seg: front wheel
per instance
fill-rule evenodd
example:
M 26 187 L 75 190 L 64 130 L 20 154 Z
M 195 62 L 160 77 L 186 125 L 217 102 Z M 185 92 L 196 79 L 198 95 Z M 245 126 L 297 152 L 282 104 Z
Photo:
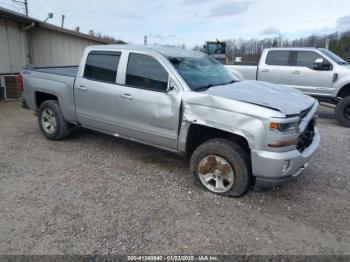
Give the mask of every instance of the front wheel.
M 336 118 L 342 126 L 349 127 L 350 127 L 350 96 L 343 98 L 338 104 L 335 111 L 336 117 Z
M 47 139 L 52 140 L 60 140 L 68 136 L 69 132 L 69 125 L 64 119 L 58 103 L 56 100 L 49 100 L 43 102 L 40 106 L 38 112 L 38 122 L 40 129 L 42 133 Z
M 239 197 L 245 194 L 252 184 L 251 166 L 248 153 L 239 145 L 227 139 L 211 139 L 198 147 L 192 155 L 190 163 L 190 169 L 196 183 L 208 190 L 214 193 L 227 196 L 235 197 Z

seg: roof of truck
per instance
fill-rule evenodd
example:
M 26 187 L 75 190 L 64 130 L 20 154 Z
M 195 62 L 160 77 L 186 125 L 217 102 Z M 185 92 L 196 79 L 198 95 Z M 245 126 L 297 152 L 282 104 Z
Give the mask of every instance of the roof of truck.
M 167 57 L 188 57 L 203 56 L 206 54 L 199 52 L 185 49 L 174 47 L 161 46 L 153 45 L 99 45 L 95 46 L 89 46 L 90 50 L 120 50 L 141 51 L 149 51 L 159 53 Z
M 265 48 L 268 50 L 318 50 L 322 48 L 310 47 L 274 47 L 272 48 Z

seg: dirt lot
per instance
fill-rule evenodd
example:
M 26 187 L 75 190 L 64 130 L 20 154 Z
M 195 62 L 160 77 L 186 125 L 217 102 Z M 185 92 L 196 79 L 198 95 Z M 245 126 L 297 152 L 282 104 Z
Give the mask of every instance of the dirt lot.
M 251 192 L 239 199 L 220 197 L 196 187 L 193 183 L 188 171 L 188 163 L 177 156 L 160 150 L 89 131 L 77 131 L 68 139 L 58 142 L 48 141 L 40 134 L 35 117 L 30 111 L 21 109 L 18 102 L 0 102 L 0 254 L 103 254 L 107 253 L 130 254 L 178 254 L 182 253 L 211 254 L 350 254 L 350 153 L 350 130 L 338 126 L 330 110 L 321 109 L 319 125 L 323 142 L 313 161 L 303 175 L 290 184 L 264 192 Z

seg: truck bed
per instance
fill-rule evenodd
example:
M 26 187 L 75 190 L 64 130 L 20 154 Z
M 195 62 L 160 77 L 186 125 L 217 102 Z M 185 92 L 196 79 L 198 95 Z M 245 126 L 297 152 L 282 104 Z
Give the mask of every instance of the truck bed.
M 78 67 L 77 65 L 74 65 L 70 66 L 61 66 L 43 67 L 30 67 L 26 69 L 30 70 L 35 71 L 52 74 L 61 75 L 65 76 L 76 77 L 78 69 Z
M 49 94 L 54 96 L 58 99 L 63 114 L 66 120 L 69 121 L 74 122 L 76 117 L 75 114 L 74 89 L 74 85 L 78 70 L 78 66 L 57 66 L 53 67 L 28 67 L 21 72 L 23 79 L 24 89 L 23 87 L 22 97 L 30 109 L 37 110 L 37 94 Z

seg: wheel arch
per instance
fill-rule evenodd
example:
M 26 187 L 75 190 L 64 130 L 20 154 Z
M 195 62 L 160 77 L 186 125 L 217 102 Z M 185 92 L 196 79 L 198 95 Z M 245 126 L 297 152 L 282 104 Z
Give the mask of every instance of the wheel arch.
M 350 96 L 350 82 L 348 83 L 347 83 L 341 87 L 337 95 L 337 97 L 344 98 L 348 96 Z
M 213 127 L 195 123 L 189 125 L 186 137 L 186 141 L 184 150 L 186 155 L 191 155 L 196 148 L 203 143 L 211 139 L 218 138 L 224 138 L 234 142 L 241 146 L 244 150 L 250 154 L 250 148 L 249 143 L 247 138 L 241 134 L 233 133 L 228 131 Z

